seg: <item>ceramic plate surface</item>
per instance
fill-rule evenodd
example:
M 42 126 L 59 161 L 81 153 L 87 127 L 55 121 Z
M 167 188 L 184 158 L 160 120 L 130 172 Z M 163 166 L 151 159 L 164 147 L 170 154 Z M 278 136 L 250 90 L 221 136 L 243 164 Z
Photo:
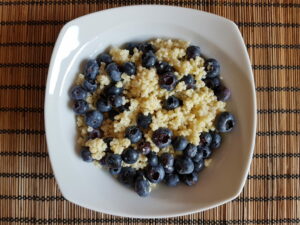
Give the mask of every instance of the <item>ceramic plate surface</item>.
M 247 51 L 238 27 L 231 21 L 215 15 L 200 11 L 184 8 L 153 5 L 155 6 L 135 6 L 110 9 L 83 16 L 68 23 L 62 28 L 54 48 L 49 69 L 45 101 L 45 121 L 48 149 L 55 178 L 64 197 L 75 204 L 97 211 L 120 216 L 146 218 L 177 216 L 205 210 L 226 203 L 239 195 L 247 178 L 254 146 L 256 126 L 256 101 L 253 75 Z M 192 187 L 181 185 L 175 188 L 170 188 L 163 185 L 153 191 L 149 198 L 141 198 L 132 190 L 120 184 L 105 171 L 98 168 L 91 164 L 83 162 L 77 153 L 76 138 L 77 134 L 75 116 L 70 106 L 69 91 L 78 73 L 82 71 L 83 62 L 90 58 L 94 58 L 109 46 L 117 46 L 130 41 L 140 41 L 158 37 L 183 39 L 201 47 L 203 54 L 218 59 L 221 65 L 221 73 L 225 84 L 232 90 L 232 97 L 227 109 L 237 117 L 237 125 L 232 133 L 225 135 L 223 146 L 214 153 L 211 165 L 201 173 L 199 183 Z

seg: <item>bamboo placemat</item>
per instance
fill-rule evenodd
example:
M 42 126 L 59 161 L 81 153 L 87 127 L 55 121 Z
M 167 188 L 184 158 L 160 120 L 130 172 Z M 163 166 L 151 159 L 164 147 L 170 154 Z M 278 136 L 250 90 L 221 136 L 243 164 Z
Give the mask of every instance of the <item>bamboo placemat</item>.
M 254 1 L 159 0 L 53 0 L 49 1 L 37 0 L 0 0 L 0 224 L 300 224 L 300 142 L 299 138 L 300 128 L 300 4 L 299 0 L 291 1 Z M 62 197 L 53 176 L 48 157 L 45 140 L 43 114 L 44 96 L 48 65 L 54 44 L 61 27 L 68 21 L 82 15 L 108 8 L 135 4 L 165 4 L 193 8 L 214 13 L 235 21 L 243 34 L 253 66 L 257 93 L 258 109 L 258 122 L 256 148 L 250 174 L 242 194 L 235 200 L 225 205 L 205 212 L 177 218 L 148 220 L 121 218 L 94 212 L 71 204 Z

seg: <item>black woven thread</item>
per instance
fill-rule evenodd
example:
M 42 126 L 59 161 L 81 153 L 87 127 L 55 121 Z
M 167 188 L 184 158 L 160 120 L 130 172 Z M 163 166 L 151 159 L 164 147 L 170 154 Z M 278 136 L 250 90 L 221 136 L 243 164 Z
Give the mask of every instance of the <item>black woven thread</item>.
M 43 130 L 39 130 L 21 129 L 1 129 L 0 132 L 0 134 L 29 134 L 27 135 L 33 134 L 37 134 L 44 135 L 45 133 L 45 131 Z M 299 131 L 262 131 L 255 134 L 258 136 L 272 136 L 285 135 L 298 136 L 300 133 Z
M 275 27 L 292 28 L 299 28 L 300 26 L 300 24 L 296 23 L 284 23 L 268 22 L 236 22 L 237 25 L 241 27 Z
M 300 113 L 300 110 L 296 109 L 261 109 L 263 110 L 258 110 L 257 113 L 260 114 L 268 114 L 283 113 L 281 114 L 286 113 L 290 114 L 293 113 Z
M 254 153 L 253 158 L 289 158 L 300 157 L 300 153 L 263 153 L 261 154 L 255 154 Z
M 9 195 L 0 195 L 0 200 L 17 200 L 22 201 L 20 200 L 39 201 L 43 202 L 56 201 L 65 201 L 66 199 L 62 196 L 38 196 L 34 195 L 30 196 L 26 195 L 19 195 L 15 196 Z M 251 202 L 253 201 L 258 202 L 277 201 L 296 201 L 300 200 L 300 196 L 273 196 L 269 197 L 239 197 L 233 200 L 233 201 L 242 202 Z
M 42 108 L 31 108 L 27 107 L 21 108 L 22 107 L 8 108 L 5 107 L 1 108 L 0 106 L 0 112 L 15 112 L 26 113 L 30 112 L 31 114 L 31 112 L 36 113 L 43 113 L 44 109 Z
M 55 42 L 7 42 L 5 43 L 0 43 L 0 47 L 54 47 Z M 246 44 L 246 47 L 249 48 L 257 48 L 259 49 L 264 48 L 281 49 L 279 48 L 286 49 L 299 49 L 300 47 L 300 45 L 295 44 Z
M 298 70 L 300 69 L 300 65 L 252 65 L 252 69 L 255 70 L 277 70 L 281 69 L 292 70 Z M 49 64 L 45 63 L 0 63 L 0 68 L 3 67 L 15 67 L 34 68 L 46 68 L 46 70 L 49 66 Z
M 233 201 L 244 202 L 252 202 L 250 201 L 260 202 L 277 201 L 286 201 L 284 200 L 292 201 L 296 201 L 300 200 L 300 196 L 273 196 L 271 197 L 240 197 L 233 200 Z
M 49 64 L 47 63 L 0 63 L 0 68 L 5 67 L 17 67 L 32 68 L 46 68 L 46 70 L 49 66 Z
M 32 113 L 30 112 L 37 113 L 43 113 L 44 109 L 43 108 L 39 108 L 21 107 L 8 108 L 6 107 L 0 107 L 0 112 L 13 112 L 28 113 Z M 296 109 L 260 109 L 262 110 L 257 110 L 257 113 L 260 114 L 276 114 L 280 113 L 282 114 L 286 113 L 290 114 L 295 113 L 300 113 L 300 110 Z
M 28 178 L 37 179 L 49 179 L 54 178 L 54 175 L 51 173 L 0 173 L 0 177 L 7 178 L 23 178 L 30 179 Z M 298 179 L 300 178 L 300 174 L 284 174 L 272 175 L 274 174 L 259 175 L 255 174 L 257 175 L 248 175 L 248 179 L 262 180 L 266 180 L 285 179 Z
M 0 177 L 5 178 L 23 178 L 30 179 L 28 178 L 37 179 L 49 179 L 54 178 L 54 175 L 51 173 L 0 173 Z
M 264 131 L 260 132 L 256 132 L 258 133 L 255 135 L 260 136 L 272 136 L 285 135 L 298 136 L 300 133 L 299 131 Z
M 39 90 L 44 91 L 46 87 L 42 85 L 0 85 L 0 90 L 13 90 L 15 89 L 20 90 Z M 257 86 L 256 91 L 261 92 L 278 92 L 283 91 L 292 92 L 296 92 L 300 91 L 300 88 L 296 87 L 273 87 L 267 86 L 269 87 L 258 87 Z
M 1 153 L 0 151 L 0 156 L 10 156 L 25 157 L 29 157 L 44 158 L 48 157 L 48 153 L 44 152 L 16 152 L 2 151 Z
M 261 92 L 261 91 L 272 92 L 284 91 L 291 92 L 296 92 L 300 91 L 300 88 L 298 87 L 258 87 L 257 86 L 256 91 Z
M 271 219 L 264 219 L 258 220 L 260 219 L 250 220 L 214 220 L 192 219 L 171 218 L 167 219 L 144 219 L 122 218 L 113 218 L 108 219 L 102 218 L 60 218 L 40 219 L 32 217 L 1 217 L 0 221 L 4 222 L 15 223 L 23 223 L 44 224 L 57 223 L 62 224 L 95 223 L 99 223 L 103 224 L 114 223 L 112 224 L 121 223 L 147 223 L 162 224 L 166 224 L 173 223 L 183 225 L 199 224 L 210 225 L 215 225 L 238 224 L 281 224 L 285 223 L 296 224 L 300 222 L 300 218 L 293 218 Z
M 254 70 L 284 70 L 282 69 L 289 70 L 298 70 L 300 69 L 300 65 L 253 65 L 252 68 Z
M 18 134 L 16 135 L 22 134 L 33 135 L 31 134 L 36 135 L 44 135 L 45 133 L 45 131 L 43 130 L 39 130 L 23 129 L 0 129 L 0 134 Z
M 247 7 L 271 7 L 294 8 L 299 8 L 300 4 L 294 3 L 287 3 L 257 2 L 253 3 L 249 2 L 229 2 L 220 1 L 222 2 L 212 0 L 210 1 L 206 0 L 190 2 L 191 1 L 179 1 L 173 0 L 175 1 L 160 1 L 160 4 L 173 4 L 171 5 L 187 4 L 195 6 L 217 6 L 240 7 L 238 6 Z M 0 5 L 60 5 L 83 4 L 93 4 L 106 2 L 107 3 L 112 2 L 107 0 L 106 1 L 102 0 L 75 0 L 53 1 L 34 1 L 6 1 L 0 2 Z M 130 4 L 158 4 L 158 0 L 148 0 L 144 1 L 138 0 L 131 0 Z M 114 0 L 113 3 L 116 4 L 124 4 L 124 1 L 120 0 Z
M 0 47 L 53 47 L 55 43 L 53 42 L 39 42 L 41 43 L 35 42 L 37 43 L 31 42 L 7 42 L 5 43 L 0 43 Z
M 272 175 L 268 174 L 266 175 L 248 175 L 248 179 L 266 180 L 283 179 L 298 179 L 300 178 L 300 174 L 284 174 Z
M 268 48 L 281 49 L 279 48 L 288 49 L 299 49 L 300 47 L 300 45 L 294 45 L 290 44 L 292 45 L 284 44 L 246 44 L 247 48 Z
M 48 157 L 48 153 L 44 152 L 18 152 L 2 151 L 1 153 L 0 151 L 0 156 L 6 156 L 25 157 L 35 157 L 40 158 Z M 300 153 L 264 153 L 262 154 L 255 154 L 254 153 L 253 158 L 293 158 L 300 157 Z
M 31 85 L 0 85 L 0 90 L 40 90 L 44 91 L 45 90 L 45 86 Z
M 41 202 L 50 201 L 63 201 L 66 199 L 62 196 L 19 196 L 21 195 L 16 196 L 4 195 L 0 195 L 0 200 L 22 200 L 39 201 L 43 201 Z
M 1 20 L 0 25 L 5 26 L 13 26 L 20 25 L 35 26 L 45 25 L 52 26 L 63 25 L 69 21 L 67 20 L 29 20 L 27 21 L 2 21 Z M 299 28 L 300 26 L 300 24 L 296 23 L 284 23 L 264 22 L 236 22 L 236 24 L 240 27 L 264 27 L 262 28 L 269 27 L 274 27 L 293 28 Z M 178 2 L 178 4 L 182 4 L 182 2 Z

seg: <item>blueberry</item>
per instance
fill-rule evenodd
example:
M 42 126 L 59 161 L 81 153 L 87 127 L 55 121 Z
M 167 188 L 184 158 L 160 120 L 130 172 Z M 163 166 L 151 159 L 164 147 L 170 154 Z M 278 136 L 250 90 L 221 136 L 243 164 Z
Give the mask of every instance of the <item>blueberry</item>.
M 182 180 L 186 185 L 190 186 L 194 185 L 198 182 L 199 178 L 198 177 L 198 173 L 194 172 L 193 173 L 184 175 L 182 178 Z
M 172 91 L 176 86 L 177 82 L 177 78 L 175 74 L 171 72 L 168 72 L 164 74 L 159 77 L 159 83 L 160 87 L 169 91 Z
M 192 160 L 189 158 L 185 157 L 181 157 L 175 160 L 175 168 L 177 172 L 177 173 L 182 174 L 188 174 L 192 173 L 194 169 L 194 165 Z
M 226 133 L 231 131 L 235 125 L 236 122 L 234 117 L 231 113 L 227 112 L 222 112 L 219 116 L 217 120 L 217 124 L 216 127 L 219 132 Z
M 204 161 L 202 158 L 199 162 L 194 162 L 194 172 L 198 172 L 198 173 L 202 170 L 203 170 L 205 166 Z
M 139 47 L 140 43 L 136 42 L 129 42 L 131 43 L 127 43 L 125 47 L 125 49 L 129 50 L 130 55 L 133 55 L 134 54 L 134 50 L 135 48 L 139 50 Z
M 112 81 L 117 82 L 121 80 L 121 73 L 116 63 L 111 63 L 107 65 L 106 70 L 106 71 L 110 77 Z
M 135 143 L 139 142 L 142 138 L 142 133 L 138 127 L 136 126 L 130 126 L 132 127 L 128 127 L 125 132 L 125 137 L 129 139 L 132 142 L 130 143 Z
M 103 137 L 103 131 L 98 129 L 94 129 L 90 132 L 88 132 L 88 139 L 94 139 Z
M 137 161 L 139 157 L 139 153 L 134 149 L 130 147 L 128 148 L 123 151 L 121 156 L 123 161 L 128 164 L 132 164 L 136 162 Z
M 196 155 L 191 159 L 195 162 L 200 162 L 203 158 L 203 152 L 202 147 L 198 146 L 197 147 L 197 151 Z
M 153 45 L 147 42 L 143 43 L 140 43 L 138 47 L 140 51 L 143 51 L 141 52 L 146 53 L 150 51 L 152 52 L 156 52 L 156 51 Z
M 108 111 L 108 116 L 110 120 L 114 121 L 114 117 L 119 114 L 119 112 L 113 109 L 109 112 Z
M 71 90 L 71 95 L 70 93 L 71 99 L 76 100 L 82 100 L 86 99 L 87 95 L 87 91 L 80 86 L 74 86 Z
M 169 97 L 165 100 L 163 104 L 163 108 L 168 110 L 172 110 L 180 106 L 180 100 L 174 96 L 171 96 Z
M 196 57 L 201 55 L 201 51 L 200 47 L 192 45 L 190 46 L 186 49 L 187 60 L 188 59 L 195 59 Z
M 212 133 L 212 141 L 210 145 L 211 150 L 212 149 L 216 149 L 220 147 L 222 140 L 221 134 L 220 136 L 218 133 Z
M 98 75 L 99 71 L 99 66 L 96 60 L 89 60 L 86 65 L 84 71 L 85 78 L 88 80 L 95 80 L 97 75 Z
M 147 129 L 151 123 L 152 121 L 152 115 L 150 113 L 147 115 L 142 114 L 144 113 L 139 113 L 137 119 L 137 124 L 140 128 Z
M 101 53 L 97 58 L 97 60 L 99 64 L 99 66 L 101 62 L 105 63 L 107 65 L 112 62 L 112 58 L 111 55 L 110 55 L 107 53 Z
M 170 145 L 172 141 L 173 133 L 170 129 L 166 128 L 160 128 L 154 131 L 152 137 L 152 141 L 158 146 L 156 147 L 162 148 L 166 147 Z
M 164 179 L 165 173 L 164 168 L 160 165 L 156 165 L 158 166 L 148 166 L 146 169 L 146 176 L 150 182 L 154 183 L 158 183 L 162 181 Z
M 118 176 L 118 180 L 122 183 L 127 186 L 132 186 L 134 183 L 135 178 L 136 174 L 136 170 L 134 168 L 128 167 L 122 167 L 121 171 Z
M 77 114 L 83 114 L 87 112 L 89 108 L 88 103 L 84 100 L 77 100 L 74 102 L 73 111 Z
M 120 167 L 121 167 L 122 159 L 120 155 L 118 154 L 109 154 L 107 155 L 105 160 L 106 164 L 109 168 L 116 169 Z
M 94 80 L 88 81 L 90 80 L 85 80 L 82 85 L 83 88 L 87 91 L 92 93 L 96 91 L 97 87 L 97 85 L 95 81 Z
M 98 111 L 103 112 L 107 112 L 111 111 L 112 107 L 110 103 L 107 99 L 102 97 L 103 98 L 99 98 L 96 103 L 96 107 Z
M 114 107 L 117 108 L 121 106 L 122 106 L 123 102 L 123 100 L 122 96 L 118 95 L 111 95 L 107 98 L 109 99 L 109 103 Z
M 135 183 L 134 188 L 137 194 L 141 197 L 145 197 L 149 196 L 150 192 L 150 185 L 148 181 L 149 180 L 147 180 L 142 177 L 138 177 L 140 178 L 136 179 Z
M 203 146 L 205 147 L 201 147 L 203 154 L 203 159 L 207 159 L 210 158 L 210 157 L 212 153 L 211 149 L 207 146 Z
M 181 80 L 182 82 L 183 80 L 185 84 L 187 88 L 188 89 L 194 89 L 195 87 L 196 81 L 193 75 L 189 74 L 187 75 L 185 75 Z
M 118 175 L 121 171 L 122 167 L 117 167 L 119 168 L 110 168 L 109 171 L 111 175 Z
M 151 51 L 149 51 L 145 53 L 142 56 L 142 66 L 149 69 L 149 68 L 154 67 L 156 62 L 156 58 L 155 54 Z
M 220 75 L 220 65 L 218 61 L 214 59 L 207 59 L 204 64 L 205 69 L 207 73 L 206 76 L 208 78 L 212 78 L 216 77 Z
M 216 89 L 215 87 L 214 93 L 217 97 L 217 100 L 220 101 L 221 101 L 225 102 L 229 100 L 231 96 L 231 91 L 223 85 L 218 86 Z
M 220 86 L 221 82 L 219 77 L 215 77 L 213 78 L 208 78 L 204 79 L 204 81 L 207 87 L 213 90 L 214 90 L 218 87 Z
M 122 67 L 122 71 L 128 75 L 135 75 L 136 73 L 136 67 L 135 63 L 131 62 L 126 62 Z
M 88 147 L 83 147 L 80 154 L 81 154 L 82 159 L 87 162 L 92 162 L 93 160 L 91 152 L 90 152 Z
M 107 87 L 104 92 L 105 92 L 105 93 L 107 96 L 112 95 L 121 95 L 123 91 L 123 88 L 119 88 L 113 85 L 108 87 Z
M 165 173 L 172 173 L 174 170 L 174 156 L 172 154 L 168 153 L 163 153 L 160 157 L 159 159 L 160 163 L 163 167 L 165 171 Z
M 172 143 L 174 150 L 178 151 L 182 151 L 187 147 L 188 143 L 187 139 L 184 137 L 182 136 L 178 136 L 174 138 L 172 142 Z
M 152 151 L 147 155 L 148 160 L 148 164 L 151 166 L 157 166 L 158 164 L 158 157 L 156 153 Z
M 169 173 L 171 174 L 166 174 L 164 180 L 167 185 L 171 187 L 177 186 L 179 184 L 180 180 L 178 174 L 174 173 Z
M 190 142 L 184 150 L 184 154 L 187 158 L 188 157 L 192 158 L 196 156 L 197 152 L 197 146 L 196 146 L 192 144 Z
M 92 111 L 90 111 L 86 113 L 85 117 L 85 121 L 87 125 L 93 128 L 97 128 L 102 124 L 103 118 L 103 114 L 101 112 L 94 110 Z
M 200 137 L 200 141 L 199 145 L 202 146 L 210 146 L 211 142 L 212 142 L 212 138 L 211 134 L 207 132 L 202 132 L 204 133 L 201 133 Z
M 137 149 L 141 154 L 146 155 L 150 153 L 151 149 L 151 147 L 150 142 L 144 141 L 142 141 L 138 143 L 137 148 Z
M 159 62 L 155 64 L 157 65 L 156 66 L 157 74 L 160 75 L 161 75 L 167 72 L 174 72 L 174 68 L 166 62 Z

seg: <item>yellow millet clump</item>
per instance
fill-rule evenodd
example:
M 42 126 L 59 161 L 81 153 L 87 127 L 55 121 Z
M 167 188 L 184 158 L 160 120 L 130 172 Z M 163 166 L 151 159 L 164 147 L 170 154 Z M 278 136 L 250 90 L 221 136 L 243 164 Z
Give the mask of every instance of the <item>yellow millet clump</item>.
M 116 83 L 116 87 L 123 88 L 123 104 L 129 103 L 129 108 L 115 116 L 113 121 L 109 119 L 104 120 L 101 127 L 105 137 L 111 137 L 110 148 L 115 154 L 121 154 L 125 149 L 131 145 L 130 140 L 125 137 L 125 132 L 126 128 L 136 124 L 137 117 L 140 112 L 145 115 L 152 114 L 152 122 L 149 129 L 143 130 L 144 137 L 146 141 L 150 142 L 151 150 L 159 153 L 166 152 L 175 153 L 171 145 L 160 150 L 152 141 L 152 135 L 155 130 L 161 127 L 166 127 L 172 130 L 175 136 L 184 136 L 192 144 L 198 145 L 200 133 L 215 129 L 214 125 L 214 121 L 218 113 L 225 111 L 226 104 L 218 100 L 211 89 L 207 88 L 202 80 L 206 74 L 204 67 L 204 59 L 200 57 L 188 60 L 185 57 L 186 49 L 189 45 L 188 42 L 180 40 L 169 40 L 157 39 L 150 42 L 157 50 L 155 53 L 158 60 L 167 62 L 176 69 L 175 74 L 179 80 L 185 75 L 192 74 L 196 81 L 194 89 L 188 89 L 183 81 L 178 83 L 174 90 L 170 91 L 161 88 L 159 84 L 159 77 L 155 68 L 147 69 L 141 65 L 142 52 L 135 48 L 133 55 L 130 55 L 128 50 L 117 48 L 111 48 L 109 52 L 113 59 L 117 64 L 121 65 L 129 61 L 135 63 L 136 67 L 136 74 L 130 76 L 125 73 L 121 75 L 122 81 Z M 105 70 L 105 64 L 101 63 L 99 74 L 96 79 L 99 85 L 97 91 L 93 94 L 87 97 L 87 101 L 93 110 L 99 95 L 106 86 L 110 85 L 111 81 Z M 93 158 L 99 160 L 105 155 L 105 149 L 109 146 L 100 138 L 85 141 L 84 145 L 89 147 Z M 182 100 L 182 106 L 172 110 L 165 110 L 162 105 L 165 99 L 173 95 Z M 88 134 L 89 129 L 84 123 L 84 118 L 81 116 L 77 116 L 77 125 L 80 132 L 80 143 L 84 142 L 83 140 Z M 147 164 L 147 157 L 140 155 L 138 161 L 130 166 L 136 169 L 144 168 Z M 76 84 L 81 84 L 84 78 L 81 73 L 76 80 Z M 124 167 L 130 165 L 123 163 Z M 108 117 L 105 112 L 104 118 Z

